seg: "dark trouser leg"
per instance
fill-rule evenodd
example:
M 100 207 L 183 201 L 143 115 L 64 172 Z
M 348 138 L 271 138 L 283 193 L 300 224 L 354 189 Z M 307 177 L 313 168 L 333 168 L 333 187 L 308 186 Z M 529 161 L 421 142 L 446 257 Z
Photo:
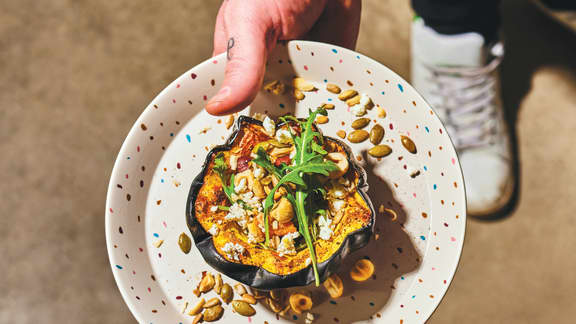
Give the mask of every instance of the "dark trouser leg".
M 423 18 L 427 25 L 438 32 L 444 34 L 457 34 L 469 32 L 476 32 L 484 36 L 487 43 L 492 41 L 498 38 L 498 31 L 500 24 L 499 6 L 500 0 L 412 0 L 412 4 L 413 8 L 418 15 Z

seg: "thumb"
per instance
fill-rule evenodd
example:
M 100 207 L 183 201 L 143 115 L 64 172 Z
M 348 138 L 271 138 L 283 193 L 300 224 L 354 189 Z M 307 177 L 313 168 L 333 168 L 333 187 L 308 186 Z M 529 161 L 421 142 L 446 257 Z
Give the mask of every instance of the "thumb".
M 258 16 L 257 9 L 246 15 L 236 13 L 231 16 L 229 10 L 226 17 L 231 17 L 226 21 L 227 37 L 227 63 L 224 80 L 218 93 L 210 99 L 206 106 L 206 110 L 213 115 L 225 115 L 242 110 L 251 103 L 259 91 L 265 71 L 266 62 L 268 53 L 276 42 L 277 34 L 272 27 L 272 23 L 267 23 L 266 19 Z

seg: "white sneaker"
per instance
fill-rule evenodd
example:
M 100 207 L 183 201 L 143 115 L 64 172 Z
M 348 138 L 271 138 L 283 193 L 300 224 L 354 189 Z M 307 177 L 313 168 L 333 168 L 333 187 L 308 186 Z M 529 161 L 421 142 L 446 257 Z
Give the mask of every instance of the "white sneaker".
M 503 45 L 499 43 L 486 47 L 483 37 L 477 33 L 469 33 L 454 35 L 443 35 L 424 25 L 423 19 L 417 19 L 412 26 L 412 84 L 434 108 L 444 124 L 457 150 L 463 171 L 467 198 L 468 214 L 472 216 L 491 216 L 505 207 L 510 200 L 514 189 L 513 163 L 509 137 L 500 100 L 497 68 L 503 58 Z

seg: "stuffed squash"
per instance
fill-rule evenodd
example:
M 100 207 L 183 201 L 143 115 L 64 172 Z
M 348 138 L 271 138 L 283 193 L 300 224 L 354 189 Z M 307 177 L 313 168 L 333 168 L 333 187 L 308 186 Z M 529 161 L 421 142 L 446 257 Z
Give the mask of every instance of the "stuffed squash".
M 187 207 L 187 221 L 197 246 L 207 262 L 220 271 L 231 277 L 256 288 L 267 289 L 306 285 L 314 282 L 318 285 L 336 270 L 346 255 L 367 244 L 373 231 L 374 217 L 373 207 L 365 192 L 367 188 L 365 173 L 350 157 L 350 153 L 343 142 L 322 135 L 313 123 L 318 114 L 326 114 L 325 109 L 319 108 L 303 120 L 288 116 L 279 118 L 278 125 L 268 117 L 262 122 L 248 117 L 239 118 L 234 133 L 225 145 L 213 149 L 209 154 L 202 171 L 192 184 Z

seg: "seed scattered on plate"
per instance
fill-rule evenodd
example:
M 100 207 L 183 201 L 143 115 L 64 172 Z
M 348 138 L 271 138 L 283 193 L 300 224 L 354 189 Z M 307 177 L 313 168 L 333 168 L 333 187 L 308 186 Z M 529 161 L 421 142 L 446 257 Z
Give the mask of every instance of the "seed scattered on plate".
M 328 123 L 329 119 L 327 116 L 319 115 L 316 119 L 316 123 L 320 124 L 324 124 Z
M 417 153 L 417 149 L 415 143 L 408 137 L 403 135 L 402 134 L 401 139 L 402 144 L 406 150 L 413 154 Z
M 205 298 L 201 298 L 190 310 L 187 314 L 193 316 L 199 314 L 202 310 L 204 306 L 205 302 Z
M 298 90 L 307 92 L 316 90 L 316 89 L 313 84 L 303 78 L 297 77 L 295 78 L 294 78 L 292 83 L 294 88 Z
M 190 252 L 191 248 L 191 241 L 187 234 L 183 233 L 181 233 L 178 240 L 178 244 L 180 248 L 183 253 L 187 254 Z
M 370 123 L 370 119 L 368 118 L 358 118 L 352 122 L 351 127 L 355 129 L 361 129 L 365 127 Z
M 255 310 L 251 305 L 244 301 L 240 300 L 234 300 L 233 302 L 232 300 L 232 305 L 235 311 L 239 314 L 243 316 L 249 317 L 254 315 L 256 311 Z
M 385 118 L 387 116 L 386 112 L 383 107 L 378 107 L 377 110 L 377 116 L 380 118 Z
M 348 140 L 353 143 L 359 143 L 363 142 L 368 139 L 369 135 L 369 133 L 365 130 L 354 130 L 354 131 L 348 134 Z
M 235 120 L 235 116 L 233 115 L 229 115 L 226 120 L 225 125 L 226 129 L 230 129 L 232 126 Z
M 213 322 L 218 320 L 221 318 L 224 311 L 223 307 L 219 305 L 208 308 L 206 310 L 205 308 L 203 315 L 203 320 L 207 322 Z
M 322 106 L 324 109 L 331 110 L 332 110 L 336 107 L 332 104 L 327 103 L 323 103 Z
M 338 136 L 343 139 L 346 137 L 346 132 L 343 130 L 339 130 L 336 132 L 337 136 Z
M 161 247 L 164 241 L 165 240 L 160 239 L 153 243 L 153 245 L 157 248 Z
M 335 94 L 339 94 L 341 91 L 340 87 L 338 85 L 329 83 L 326 85 L 326 89 L 330 92 Z
M 392 150 L 389 145 L 381 144 L 381 145 L 377 145 L 371 148 L 368 152 L 371 156 L 378 158 L 384 157 L 388 155 L 392 152 Z
M 380 125 L 379 124 L 375 124 L 372 128 L 370 132 L 370 142 L 375 145 L 381 144 L 380 143 L 384 136 L 385 132 L 384 128 Z
M 345 101 L 358 95 L 358 92 L 355 90 L 349 89 L 344 91 L 338 95 L 338 99 Z
M 203 320 L 203 314 L 201 313 L 197 315 L 196 315 L 192 322 L 192 324 L 197 324 L 202 322 Z
M 300 90 L 296 89 L 294 89 L 293 93 L 293 97 L 297 100 L 302 100 L 306 97 L 305 96 Z

